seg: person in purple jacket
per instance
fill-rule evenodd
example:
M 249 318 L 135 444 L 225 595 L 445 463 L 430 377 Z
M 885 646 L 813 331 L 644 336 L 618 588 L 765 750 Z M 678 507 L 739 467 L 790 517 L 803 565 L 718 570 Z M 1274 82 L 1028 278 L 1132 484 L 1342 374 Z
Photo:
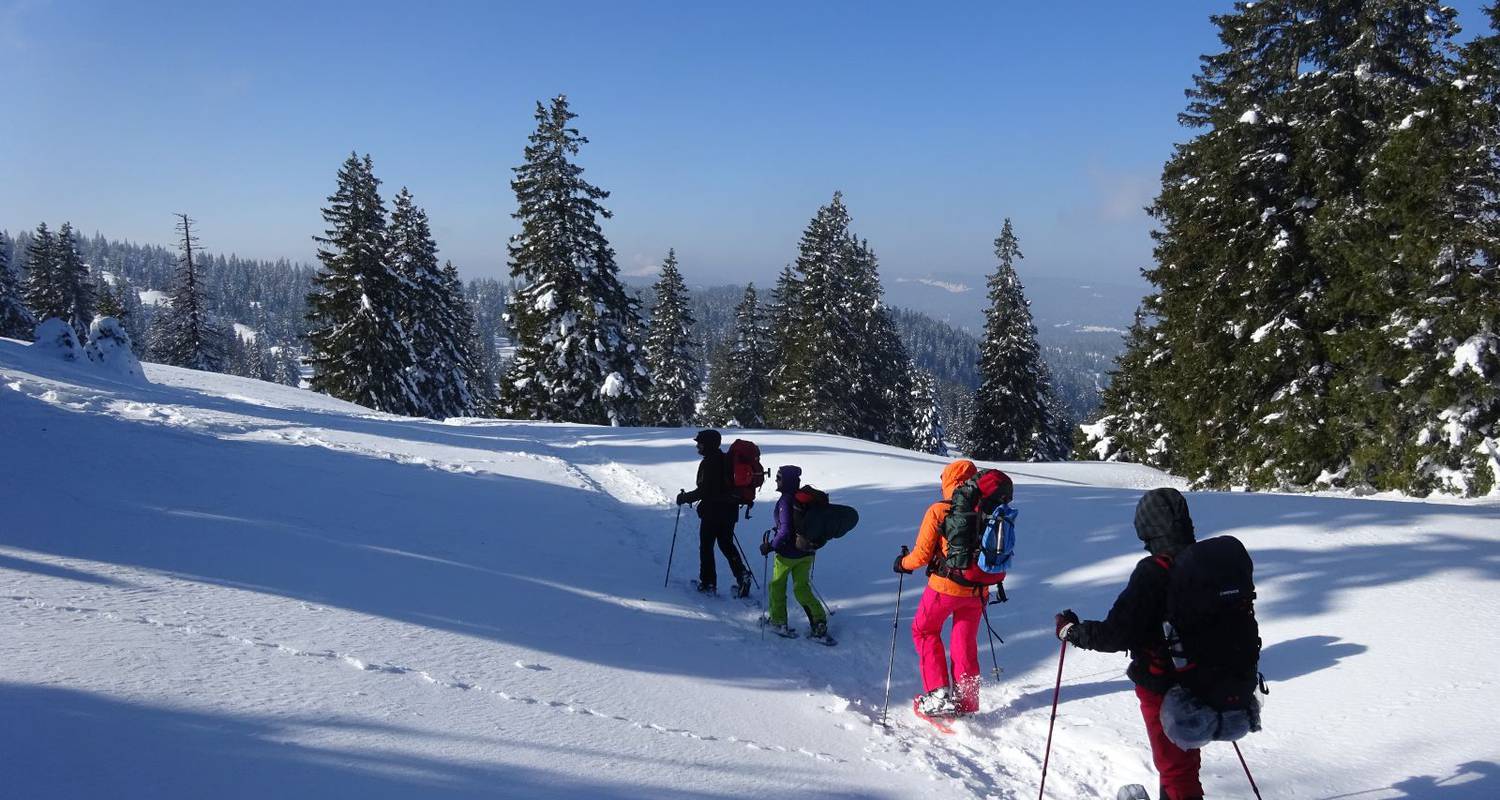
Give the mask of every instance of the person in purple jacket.
M 772 631 L 784 637 L 794 637 L 797 633 L 789 627 L 787 618 L 786 587 L 788 576 L 792 578 L 794 595 L 806 613 L 810 624 L 809 636 L 816 639 L 828 639 L 827 614 L 812 588 L 810 575 L 816 554 L 797 549 L 792 520 L 796 492 L 800 487 L 801 468 L 791 465 L 779 467 L 776 477 L 776 489 L 780 494 L 774 511 L 775 527 L 769 539 L 761 544 L 760 551 L 763 556 L 775 551 L 774 565 L 769 586 L 769 605 L 768 622 Z

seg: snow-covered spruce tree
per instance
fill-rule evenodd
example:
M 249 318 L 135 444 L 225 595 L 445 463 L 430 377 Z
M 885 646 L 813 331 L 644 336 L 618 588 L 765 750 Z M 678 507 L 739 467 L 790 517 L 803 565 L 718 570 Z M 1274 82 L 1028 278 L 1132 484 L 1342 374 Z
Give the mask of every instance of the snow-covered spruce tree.
M 765 402 L 767 396 L 772 358 L 770 335 L 754 284 L 747 285 L 743 298 L 735 309 L 735 325 L 732 338 L 717 355 L 711 369 L 702 414 L 702 423 L 715 427 L 734 425 L 746 429 L 766 426 Z
M 99 287 L 97 294 L 96 311 L 97 316 L 113 318 L 119 323 L 123 323 L 125 308 L 121 294 L 116 287 L 110 285 L 106 282 L 96 280 L 95 285 Z
M 910 405 L 913 410 L 911 421 L 910 447 L 918 451 L 944 456 L 948 454 L 936 379 L 929 373 L 913 368 Z
M 46 224 L 41 222 L 25 244 L 25 277 L 24 301 L 39 323 L 52 318 L 65 319 L 67 314 L 66 304 L 57 278 L 55 237 Z
M 501 387 L 505 414 L 523 418 L 619 425 L 635 424 L 639 416 L 638 406 L 647 386 L 647 371 L 636 343 L 640 325 L 637 303 L 620 285 L 614 254 L 598 223 L 611 215 L 600 203 L 609 193 L 581 179 L 582 169 L 570 160 L 588 140 L 567 123 L 575 117 L 561 94 L 547 106 L 537 103 L 536 126 L 511 186 L 517 196 L 521 232 L 509 244 L 510 274 L 520 284 L 507 305 L 507 319 L 518 349 Z
M 1335 399 L 1352 420 L 1339 419 L 1353 442 L 1343 483 L 1424 494 L 1433 491 L 1482 495 L 1494 489 L 1500 417 L 1500 252 L 1500 25 L 1500 5 L 1489 8 L 1490 31 L 1462 47 L 1454 71 L 1424 86 L 1414 101 L 1418 108 L 1394 124 L 1388 138 L 1373 156 L 1363 212 L 1354 218 L 1351 261 L 1369 266 L 1348 279 L 1358 290 L 1376 293 L 1363 327 L 1347 326 L 1348 360 L 1359 363 L 1356 373 L 1373 376 L 1362 384 L 1334 382 Z
M 442 271 L 445 330 L 449 331 L 450 364 L 456 370 L 455 381 L 462 381 L 468 389 L 469 405 L 463 412 L 468 415 L 488 415 L 493 413 L 495 402 L 495 387 L 486 370 L 482 360 L 476 315 L 465 294 L 464 285 L 451 261 L 445 261 Z
M 27 285 L 25 295 L 26 304 L 39 321 L 51 318 L 62 319 L 70 325 L 80 341 L 85 338 L 93 317 L 94 293 L 87 266 L 83 263 L 71 225 L 67 223 L 54 235 L 42 222 L 26 247 Z
M 701 381 L 699 345 L 692 337 L 691 331 L 695 321 L 689 308 L 687 289 L 677 265 L 675 250 L 669 250 L 654 288 L 655 303 L 652 309 L 645 342 L 645 361 L 650 377 L 650 385 L 641 407 L 644 425 L 680 427 L 693 424 Z
M 95 316 L 96 293 L 88 265 L 83 261 L 71 223 L 65 222 L 58 232 L 54 241 L 53 277 L 57 282 L 63 301 L 65 314 L 63 318 L 68 321 L 82 341 L 86 339 Z
M 888 308 L 883 301 L 883 292 L 878 273 L 878 261 L 867 241 L 861 240 L 853 244 L 850 258 L 845 262 L 849 269 L 840 306 L 847 317 L 852 335 L 846 340 L 854 358 L 854 370 L 848 391 L 858 422 L 854 434 L 860 438 L 887 443 L 899 447 L 911 447 L 912 389 L 914 367 Z
M 273 347 L 268 351 L 271 357 L 270 380 L 283 385 L 297 387 L 301 385 L 301 364 L 296 349 L 284 343 Z
M 1022 285 L 1015 271 L 1015 261 L 1023 257 L 1008 217 L 994 245 L 998 266 L 988 280 L 988 305 L 984 339 L 980 354 L 981 385 L 976 393 L 975 415 L 969 431 L 969 456 L 989 460 L 1042 460 L 1058 456 L 1049 445 L 1055 424 L 1049 405 L 1050 391 L 1036 338 L 1036 331 Z
M 322 245 L 317 254 L 323 266 L 314 280 L 315 291 L 308 296 L 308 319 L 312 327 L 308 336 L 312 389 L 374 409 L 398 414 L 421 415 L 426 412 L 412 380 L 415 357 L 401 319 L 399 279 L 387 263 L 387 221 L 370 157 L 351 153 L 338 172 L 338 186 L 321 212 L 328 226 L 324 236 L 314 238 Z
M 478 403 L 470 383 L 474 372 L 470 350 L 467 308 L 461 295 L 455 293 L 437 258 L 437 249 L 425 211 L 416 206 L 410 192 L 404 186 L 394 201 L 390 220 L 388 262 L 397 279 L 397 304 L 402 325 L 407 334 L 415 360 L 410 377 L 420 403 L 416 411 L 434 418 L 471 415 L 477 410 Z
M 178 214 L 179 250 L 177 269 L 168 295 L 170 308 L 157 313 L 152 329 L 149 356 L 159 363 L 205 371 L 224 372 L 229 369 L 230 344 L 222 327 L 209 310 L 210 303 L 198 258 L 198 239 L 192 227 L 194 221 L 185 214 Z
M 23 299 L 20 281 L 10 262 L 11 243 L 4 232 L 0 230 L 0 337 L 4 337 L 31 341 L 37 321 Z
M 800 238 L 798 259 L 778 283 L 772 326 L 780 361 L 773 370 L 767 411 L 770 423 L 783 428 L 841 434 L 877 441 L 903 440 L 909 433 L 909 376 L 904 369 L 909 360 L 882 297 L 874 252 L 850 232 L 850 218 L 840 193 L 835 193 L 831 202 L 819 209 Z
M 778 303 L 785 302 L 786 336 L 773 393 L 776 425 L 785 429 L 853 435 L 858 426 L 858 412 L 849 401 L 849 386 L 854 376 L 854 354 L 849 347 L 854 333 L 840 303 L 843 299 L 843 281 L 852 270 L 847 262 L 853 255 L 848 213 L 838 192 L 830 204 L 820 207 L 802 234 L 795 269 L 795 291 L 785 295 L 778 291 Z
M 770 346 L 764 411 L 766 424 L 773 428 L 794 429 L 790 421 L 795 415 L 796 394 L 804 390 L 804 385 L 789 373 L 790 356 L 798 347 L 803 332 L 799 329 L 801 281 L 789 263 L 783 269 L 772 292 L 772 301 L 768 311 L 768 341 Z
M 1403 416 L 1376 366 L 1389 361 L 1391 343 L 1373 334 L 1387 324 L 1408 280 L 1390 275 L 1368 249 L 1376 233 L 1369 230 L 1375 159 L 1423 92 L 1447 71 L 1441 54 L 1451 33 L 1451 12 L 1418 0 L 1309 3 L 1273 0 L 1236 6 L 1233 12 L 1215 17 L 1224 52 L 1205 58 L 1182 123 L 1205 130 L 1178 150 L 1163 170 L 1163 188 L 1150 212 L 1157 218 L 1155 266 L 1144 274 L 1156 287 L 1145 305 L 1152 329 L 1133 333 L 1099 424 L 1090 427 L 1089 448 L 1185 474 L 1202 484 L 1280 488 L 1371 482 L 1369 469 L 1352 470 L 1352 454 L 1379 439 L 1408 438 L 1406 433 L 1363 433 Z M 1385 457 L 1360 456 L 1360 462 L 1375 465 Z

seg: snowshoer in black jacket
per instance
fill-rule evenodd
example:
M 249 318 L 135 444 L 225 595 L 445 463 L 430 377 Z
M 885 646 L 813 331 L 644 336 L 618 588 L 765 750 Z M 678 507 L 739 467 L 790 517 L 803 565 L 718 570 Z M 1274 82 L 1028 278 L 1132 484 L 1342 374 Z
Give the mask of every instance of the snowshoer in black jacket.
M 698 583 L 699 591 L 709 594 L 716 593 L 716 564 L 713 551 L 715 542 L 723 553 L 735 578 L 734 597 L 747 597 L 753 576 L 741 557 L 734 539 L 734 529 L 738 514 L 738 501 L 730 492 L 728 481 L 728 467 L 724 453 L 720 450 L 721 436 L 717 430 L 702 430 L 694 436 L 701 459 L 697 472 L 695 490 L 679 493 L 676 499 L 678 505 L 696 502 L 700 525 L 700 571 Z
M 1105 652 L 1129 651 L 1131 661 L 1126 675 L 1135 683 L 1152 750 L 1153 760 L 1160 777 L 1160 800 L 1202 800 L 1203 791 L 1199 778 L 1200 750 L 1181 750 L 1164 734 L 1160 717 L 1161 704 L 1174 679 L 1163 630 L 1167 615 L 1168 571 L 1174 557 L 1196 540 L 1185 497 L 1173 488 L 1162 488 L 1149 491 L 1138 501 L 1134 522 L 1136 533 L 1150 555 L 1138 562 L 1127 584 L 1103 621 L 1082 620 L 1070 609 L 1055 615 L 1057 637 L 1083 649 Z

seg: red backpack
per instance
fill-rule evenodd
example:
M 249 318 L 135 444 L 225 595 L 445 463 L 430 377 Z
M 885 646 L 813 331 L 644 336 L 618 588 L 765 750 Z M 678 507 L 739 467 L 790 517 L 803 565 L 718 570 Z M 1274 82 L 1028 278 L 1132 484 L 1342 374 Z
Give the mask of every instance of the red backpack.
M 729 446 L 727 454 L 727 483 L 730 495 L 741 505 L 747 506 L 746 514 L 748 518 L 748 507 L 753 504 L 757 490 L 764 484 L 767 473 L 762 467 L 760 460 L 760 449 L 750 440 L 737 439 Z

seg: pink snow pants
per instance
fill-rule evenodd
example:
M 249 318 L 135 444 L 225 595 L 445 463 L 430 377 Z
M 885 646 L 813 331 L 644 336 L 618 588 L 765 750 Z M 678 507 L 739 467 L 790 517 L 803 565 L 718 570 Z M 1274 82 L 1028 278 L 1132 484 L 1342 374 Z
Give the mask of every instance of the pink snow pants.
M 980 680 L 977 635 L 983 612 L 984 597 L 957 597 L 940 593 L 928 587 L 923 595 L 913 621 L 912 634 L 921 669 L 925 693 L 943 686 L 951 686 L 960 713 L 977 712 Z M 953 620 L 950 644 L 952 655 L 951 667 L 946 659 L 941 634 L 945 623 L 951 615 Z

